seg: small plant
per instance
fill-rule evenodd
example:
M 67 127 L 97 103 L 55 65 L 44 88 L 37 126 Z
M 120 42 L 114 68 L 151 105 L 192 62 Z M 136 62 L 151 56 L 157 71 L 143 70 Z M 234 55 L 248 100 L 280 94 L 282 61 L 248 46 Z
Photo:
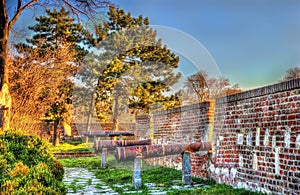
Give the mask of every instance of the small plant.
M 88 179 L 87 184 L 88 185 L 92 185 L 92 179 Z

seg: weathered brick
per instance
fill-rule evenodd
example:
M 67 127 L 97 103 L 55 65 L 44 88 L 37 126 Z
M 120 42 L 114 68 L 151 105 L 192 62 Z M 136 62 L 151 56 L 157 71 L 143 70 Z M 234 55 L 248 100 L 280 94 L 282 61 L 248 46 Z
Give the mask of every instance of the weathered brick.
M 217 181 L 221 180 L 226 183 L 236 186 L 238 182 L 246 182 L 249 188 L 253 190 L 258 188 L 263 188 L 270 191 L 275 194 L 293 192 L 300 194 L 299 190 L 300 150 L 296 142 L 296 138 L 300 130 L 300 79 L 290 81 L 276 84 L 217 99 L 214 107 L 210 102 L 186 106 L 179 108 L 153 113 L 153 127 L 154 139 L 164 140 L 170 143 L 186 142 L 206 139 L 208 134 L 208 125 L 214 119 L 214 153 L 210 162 L 214 167 L 213 172 L 210 173 L 211 177 Z M 208 155 L 203 155 L 204 157 L 197 155 L 192 155 L 192 175 L 207 177 L 207 171 L 212 171 L 207 167 Z M 180 164 L 180 156 L 178 157 L 164 157 L 159 164 L 178 168 Z M 147 122 L 136 122 L 143 129 L 151 128 Z M 241 145 L 237 145 L 237 134 L 243 134 L 243 141 Z M 284 138 L 287 136 L 286 131 L 290 131 L 290 138 Z M 252 132 L 252 138 L 247 136 L 248 132 Z M 265 134 L 267 128 L 269 131 L 269 135 Z M 240 155 L 242 155 L 242 164 L 240 162 Z M 261 130 L 256 134 L 258 127 Z M 212 112 L 212 106 L 216 110 Z M 257 166 L 256 170 L 252 169 Z

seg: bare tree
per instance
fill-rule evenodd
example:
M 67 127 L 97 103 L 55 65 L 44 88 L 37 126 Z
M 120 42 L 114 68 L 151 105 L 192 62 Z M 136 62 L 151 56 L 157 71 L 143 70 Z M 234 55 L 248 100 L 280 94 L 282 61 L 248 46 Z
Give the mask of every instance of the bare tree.
M 283 81 L 286 81 L 298 78 L 300 78 L 300 67 L 296 66 L 296 67 L 291 68 L 287 70 L 285 75 L 283 79 Z
M 231 85 L 230 80 L 224 77 L 214 78 L 210 78 L 206 72 L 202 70 L 195 74 L 188 77 L 186 82 L 184 86 L 185 88 L 183 93 L 184 97 L 183 99 L 188 103 L 192 103 L 203 102 L 210 99 L 214 99 L 220 97 L 233 94 L 238 93 L 242 91 L 237 84 L 233 85 Z
M 187 80 L 185 83 L 185 85 L 186 93 L 190 95 L 187 96 L 191 96 L 189 98 L 187 97 L 192 102 L 202 102 L 208 99 L 209 97 L 209 89 L 207 81 L 208 77 L 207 73 L 205 71 L 201 71 L 187 78 Z
M 95 12 L 100 8 L 107 6 L 110 4 L 108 1 L 102 0 L 60 0 L 52 1 L 32 0 L 28 1 L 18 0 L 12 7 L 8 7 L 7 0 L 0 0 L 0 100 L 1 110 L 5 110 L 2 117 L 1 116 L 3 124 L 2 125 L 3 129 L 8 129 L 10 125 L 10 118 L 11 98 L 9 90 L 9 70 L 10 66 L 8 58 L 9 43 L 9 39 L 10 33 L 14 25 L 24 11 L 30 8 L 38 5 L 47 7 L 47 5 L 53 2 L 57 5 L 65 7 L 72 11 L 73 14 L 80 15 L 84 15 L 89 18 L 93 20 Z M 8 9 L 14 9 L 16 10 L 13 16 L 8 16 Z
M 59 88 L 67 83 L 71 83 L 70 79 L 76 67 L 71 63 L 76 58 L 77 52 L 68 49 L 73 46 L 68 43 L 60 44 L 60 47 L 54 52 L 49 48 L 46 49 L 43 55 L 40 54 L 40 48 L 37 47 L 29 52 L 22 52 L 22 56 L 16 57 L 11 65 L 10 70 L 9 87 L 10 87 L 12 99 L 14 103 L 12 106 L 11 119 L 12 122 L 11 127 L 16 128 L 21 128 L 28 131 L 35 131 L 29 133 L 37 133 L 38 127 L 40 120 L 55 102 L 60 102 L 64 101 L 66 95 L 60 93 Z

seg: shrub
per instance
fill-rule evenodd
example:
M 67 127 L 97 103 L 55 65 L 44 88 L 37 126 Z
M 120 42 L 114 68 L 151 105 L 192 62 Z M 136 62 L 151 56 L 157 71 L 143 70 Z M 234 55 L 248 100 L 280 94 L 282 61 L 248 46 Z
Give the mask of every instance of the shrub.
M 47 144 L 37 137 L 32 135 L 27 135 L 20 132 L 15 132 L 9 131 L 0 136 L 0 194 L 65 194 L 66 190 L 62 182 L 64 171 L 62 164 L 54 158 L 52 153 L 48 150 Z

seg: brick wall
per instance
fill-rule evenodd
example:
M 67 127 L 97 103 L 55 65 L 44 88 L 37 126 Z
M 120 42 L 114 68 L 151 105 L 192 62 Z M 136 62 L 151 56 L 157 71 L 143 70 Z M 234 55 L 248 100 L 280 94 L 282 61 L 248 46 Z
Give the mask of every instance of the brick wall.
M 139 116 L 136 116 L 136 121 L 135 136 L 137 140 L 144 139 L 149 139 L 151 137 L 150 128 L 150 122 L 151 116 L 149 115 L 143 115 Z
M 213 158 L 209 169 L 212 178 L 221 183 L 226 183 L 237 187 L 241 187 L 255 191 L 261 191 L 276 194 L 300 194 L 300 107 L 300 79 L 290 81 L 260 88 L 227 97 L 216 99 L 216 104 L 214 132 L 215 137 Z
M 191 142 L 197 140 L 205 141 L 212 140 L 213 144 L 213 152 L 210 159 L 206 153 L 196 153 L 192 154 L 192 174 L 195 176 L 210 177 L 220 183 L 225 183 L 240 188 L 245 188 L 254 191 L 260 191 L 272 194 L 300 194 L 300 79 L 290 81 L 268 86 L 221 98 L 216 99 L 214 104 L 210 102 L 186 106 L 179 108 L 153 113 L 152 117 L 146 116 L 137 118 L 137 122 L 136 129 L 143 129 L 144 133 L 148 131 L 147 137 L 152 135 L 153 143 L 158 144 L 163 144 L 185 142 Z M 154 164 L 177 168 L 181 169 L 181 156 L 164 157 L 148 160 Z
M 72 132 L 72 136 L 78 136 L 82 135 L 86 132 L 87 128 L 87 124 L 85 123 L 72 123 L 71 126 Z M 93 131 L 111 131 L 112 129 L 113 123 L 91 123 L 90 130 Z M 51 131 L 53 131 L 53 123 L 41 123 L 40 126 L 41 132 L 41 136 L 47 138 L 45 137 L 50 137 Z M 134 123 L 119 123 L 119 131 L 124 131 L 135 132 L 136 124 Z M 58 127 L 61 133 L 60 134 L 61 136 L 64 135 L 64 129 L 62 125 L 60 123 Z
M 93 131 L 111 131 L 112 129 L 113 123 L 91 123 L 90 126 L 90 130 Z M 119 123 L 119 131 L 124 131 L 135 132 L 136 124 L 134 123 Z M 87 129 L 87 124 L 85 123 L 76 123 L 76 125 L 73 129 L 77 131 L 82 135 Z
M 162 144 L 185 143 L 190 143 L 194 141 L 207 141 L 208 137 L 209 125 L 209 120 L 210 102 L 205 102 L 205 103 L 190 105 L 178 108 L 156 112 L 151 115 L 136 116 L 136 130 L 138 135 L 140 136 L 144 135 L 143 138 L 152 138 L 154 144 Z M 192 172 L 193 176 L 207 177 L 207 153 L 200 152 L 196 152 L 191 155 L 192 168 Z M 174 168 L 181 169 L 182 165 L 181 158 L 181 154 L 163 157 L 147 160 L 151 163 L 155 165 L 160 165 Z

